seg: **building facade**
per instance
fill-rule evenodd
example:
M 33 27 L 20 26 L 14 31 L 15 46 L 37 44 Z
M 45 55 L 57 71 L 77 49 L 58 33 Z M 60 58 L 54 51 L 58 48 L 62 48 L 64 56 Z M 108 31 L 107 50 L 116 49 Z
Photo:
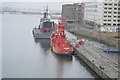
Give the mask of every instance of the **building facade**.
M 103 12 L 102 14 L 103 10 L 102 12 L 103 6 L 103 4 L 102 3 L 92 2 L 87 2 L 85 3 L 84 16 L 84 20 L 87 22 L 91 22 L 93 24 L 94 23 L 98 23 L 96 24 L 102 25 L 102 16 Z
M 66 19 L 62 21 L 65 23 L 77 23 L 81 24 L 84 23 L 84 4 L 82 3 L 75 3 L 73 4 L 68 4 L 62 5 L 62 16 Z
M 64 18 L 63 23 L 68 23 L 66 22 L 70 23 L 73 23 L 74 21 L 74 13 L 73 4 L 64 4 L 66 5 L 62 5 L 62 15 L 65 19 Z
M 84 19 L 87 24 L 91 22 L 93 25 L 93 23 L 101 26 L 101 29 L 99 30 L 104 31 L 109 31 L 107 32 L 111 31 L 110 32 L 114 31 L 113 32 L 117 31 L 117 29 L 120 25 L 120 1 L 118 0 L 105 0 L 102 2 L 93 2 L 85 3 Z

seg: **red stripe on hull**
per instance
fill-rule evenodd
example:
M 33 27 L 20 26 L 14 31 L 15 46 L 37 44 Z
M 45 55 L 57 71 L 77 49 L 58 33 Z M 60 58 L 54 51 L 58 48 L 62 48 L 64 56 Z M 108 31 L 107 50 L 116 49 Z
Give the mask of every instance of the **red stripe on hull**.
M 45 31 L 48 32 L 49 30 L 50 32 L 51 28 L 42 28 L 44 32 Z

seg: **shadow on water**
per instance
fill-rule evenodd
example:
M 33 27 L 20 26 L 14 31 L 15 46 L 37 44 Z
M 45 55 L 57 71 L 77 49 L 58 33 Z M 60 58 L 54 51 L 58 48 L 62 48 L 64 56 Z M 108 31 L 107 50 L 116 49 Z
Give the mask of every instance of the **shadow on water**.
M 71 64 L 72 62 L 72 56 L 61 56 L 56 54 L 51 50 L 50 43 L 50 39 L 35 39 L 35 42 L 38 43 L 39 43 L 39 44 L 43 49 L 45 51 L 49 51 L 46 53 L 50 53 L 49 56 L 49 57 L 52 61 L 53 62 L 49 61 L 51 64 L 49 64 L 50 65 L 52 64 L 53 65 L 55 66 L 50 68 L 54 68 L 53 74 L 55 72 L 56 73 L 56 77 L 62 77 L 64 73 L 65 69 L 65 66 L 69 66 L 66 64 Z M 49 66 L 49 67 L 50 67 L 50 66 Z
M 45 50 L 43 51 L 48 51 L 50 48 L 50 39 L 35 39 L 33 40 L 37 43 L 39 43 L 39 44 L 42 48 L 43 49 Z
M 50 50 L 54 57 L 59 60 L 66 61 L 72 61 L 72 56 L 63 56 L 55 54 L 51 49 L 50 44 L 50 39 L 34 39 L 36 43 L 40 43 L 38 44 L 45 50 L 43 51 L 47 51 Z
M 63 61 L 61 62 L 65 61 L 69 62 L 72 61 L 72 56 L 63 56 L 55 54 L 51 49 L 50 44 L 50 39 L 34 39 L 36 43 L 40 43 L 39 44 L 42 48 L 42 50 L 43 48 L 45 52 L 46 51 L 50 50 L 52 55 L 58 60 L 60 61 L 58 62 Z
M 72 64 L 73 58 L 74 57 L 78 60 L 80 65 L 84 66 L 95 78 L 101 78 L 97 75 L 96 74 L 92 69 L 91 71 L 90 67 L 88 67 L 86 63 L 83 63 L 85 62 L 81 60 L 77 55 L 75 56 L 61 56 L 56 54 L 51 50 L 50 43 L 50 39 L 35 39 L 35 43 L 39 43 L 39 45 L 44 49 L 42 50 L 47 51 L 51 53 L 49 57 L 53 57 L 51 58 L 53 62 L 56 67 L 53 68 L 57 69 L 54 71 L 57 72 L 56 75 L 56 77 L 62 77 L 62 75 L 63 75 L 65 70 L 65 66 L 70 66 L 68 65 Z
M 58 77 L 57 75 L 58 78 L 62 76 L 64 73 L 64 71 L 67 69 L 65 67 L 69 65 L 67 64 L 72 64 L 72 56 L 63 56 L 55 54 L 51 49 L 51 52 L 56 59 L 57 63 L 56 67 L 57 65 L 57 73 Z
M 71 62 L 72 60 L 72 56 L 63 56 L 55 54 L 51 49 L 51 52 L 57 60 L 64 62 L 63 61 Z

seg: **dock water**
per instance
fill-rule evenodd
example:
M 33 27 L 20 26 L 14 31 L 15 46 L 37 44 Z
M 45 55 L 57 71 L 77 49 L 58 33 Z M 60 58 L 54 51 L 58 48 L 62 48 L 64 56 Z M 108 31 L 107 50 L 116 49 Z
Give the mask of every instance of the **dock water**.
M 79 45 L 81 46 L 77 48 L 76 46 L 75 48 L 75 44 L 77 40 L 77 37 L 69 32 L 65 31 L 67 38 L 68 41 L 70 41 L 71 45 L 74 47 L 75 51 L 78 55 L 78 57 L 82 59 L 88 66 L 102 78 L 109 78 L 113 79 L 114 78 L 118 78 L 118 76 L 120 73 L 120 71 L 118 70 L 120 67 L 120 65 L 118 63 L 118 58 L 112 58 L 112 56 L 108 54 L 107 54 L 101 50 L 96 48 L 96 46 L 95 48 L 96 44 L 94 47 L 92 43 L 86 40 L 85 41 L 85 45 Z

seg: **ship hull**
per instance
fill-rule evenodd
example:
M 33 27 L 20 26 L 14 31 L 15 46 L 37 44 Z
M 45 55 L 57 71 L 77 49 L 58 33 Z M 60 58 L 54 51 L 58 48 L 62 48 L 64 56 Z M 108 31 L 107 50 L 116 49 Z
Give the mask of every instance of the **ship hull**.
M 64 49 L 60 47 L 56 47 L 52 46 L 52 50 L 55 54 L 65 56 L 71 56 L 71 55 L 73 52 L 73 48 L 71 48 L 68 50 L 64 50 Z
M 74 52 L 56 52 L 54 51 L 55 54 L 63 56 L 73 56 L 71 54 Z
M 50 35 L 52 34 L 54 30 L 52 30 L 49 32 L 45 32 L 37 28 L 33 28 L 32 32 L 35 39 L 46 39 L 44 38 L 50 39 Z

